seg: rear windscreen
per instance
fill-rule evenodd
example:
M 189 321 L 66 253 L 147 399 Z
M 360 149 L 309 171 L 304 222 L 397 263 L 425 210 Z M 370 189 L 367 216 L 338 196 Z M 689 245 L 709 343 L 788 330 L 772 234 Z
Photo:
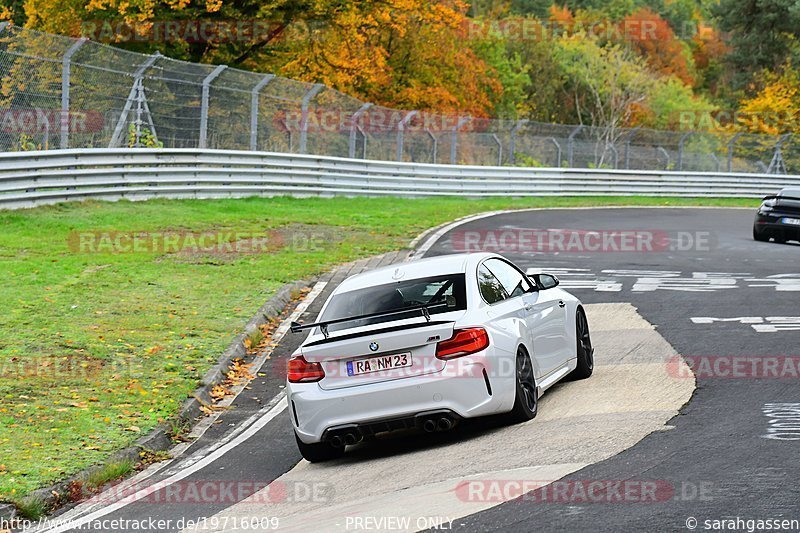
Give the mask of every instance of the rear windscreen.
M 404 280 L 346 292 L 335 295 L 320 318 L 321 322 L 375 313 L 401 310 L 405 308 L 412 308 L 423 304 L 429 306 L 430 315 L 466 309 L 466 296 L 465 277 L 463 273 Z M 374 317 L 330 325 L 329 332 L 408 318 L 422 315 L 418 309 L 408 310 L 408 312 L 379 317 Z

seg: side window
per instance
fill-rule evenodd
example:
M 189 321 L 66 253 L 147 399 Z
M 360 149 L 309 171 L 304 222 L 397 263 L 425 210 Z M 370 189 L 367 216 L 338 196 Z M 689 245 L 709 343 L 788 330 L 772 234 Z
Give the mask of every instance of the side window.
M 492 304 L 507 298 L 508 296 L 500 282 L 485 265 L 481 265 L 478 270 L 478 283 L 481 294 L 488 304 Z
M 528 278 L 508 263 L 499 259 L 489 259 L 484 264 L 494 275 L 499 280 L 506 292 L 511 297 L 515 297 L 530 291 L 532 287 Z

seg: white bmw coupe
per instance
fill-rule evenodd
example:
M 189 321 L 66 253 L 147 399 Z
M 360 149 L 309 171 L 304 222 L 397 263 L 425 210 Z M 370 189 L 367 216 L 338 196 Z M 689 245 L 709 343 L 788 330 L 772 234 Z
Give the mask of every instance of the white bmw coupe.
M 593 372 L 593 352 L 586 316 L 579 299 L 558 287 L 558 278 L 545 272 L 528 276 L 508 260 L 497 254 L 478 253 L 443 256 L 395 265 L 352 276 L 336 287 L 322 309 L 316 324 L 291 324 L 294 332 L 310 330 L 309 336 L 288 361 L 287 395 L 297 443 L 303 457 L 313 463 L 342 456 L 346 447 L 381 432 L 412 428 L 429 432 L 449 430 L 461 419 L 509 412 L 514 421 L 527 421 L 536 416 L 538 397 L 559 380 L 588 378 Z

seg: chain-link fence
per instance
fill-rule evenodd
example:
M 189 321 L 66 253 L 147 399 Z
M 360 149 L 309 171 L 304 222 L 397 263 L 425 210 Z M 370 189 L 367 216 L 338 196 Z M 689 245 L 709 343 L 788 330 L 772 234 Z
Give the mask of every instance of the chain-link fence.
M 657 170 L 788 173 L 800 169 L 800 148 L 787 136 L 660 131 L 637 128 L 612 131 L 592 127 L 490 119 L 396 110 L 365 103 L 324 86 L 220 66 L 181 62 L 157 54 L 148 56 L 89 41 L 48 34 L 0 23 L 0 151 L 48 149 L 159 146 L 170 148 L 206 148 L 316 154 L 371 159 L 435 163 Z

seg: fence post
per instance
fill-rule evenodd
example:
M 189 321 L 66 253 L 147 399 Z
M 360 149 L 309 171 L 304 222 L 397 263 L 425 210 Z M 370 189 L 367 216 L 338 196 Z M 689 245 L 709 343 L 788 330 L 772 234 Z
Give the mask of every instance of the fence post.
M 257 151 L 258 114 L 259 108 L 259 94 L 262 89 L 275 78 L 275 74 L 266 74 L 256 85 L 251 92 L 250 127 L 250 151 Z
M 502 144 L 500 140 L 496 134 L 492 134 L 492 138 L 496 143 L 498 147 L 498 166 L 502 166 L 502 161 L 503 149 Z
M 782 146 L 788 139 L 792 137 L 793 133 L 787 133 L 780 137 L 775 146 L 772 159 L 767 169 L 767 173 L 770 174 L 774 172 L 776 174 L 786 174 L 786 169 L 785 162 L 782 155 Z
M 666 164 L 665 165 L 664 170 L 668 170 L 668 168 L 670 164 L 671 159 L 669 153 L 662 147 L 657 145 L 656 150 L 656 151 L 661 153 L 665 156 L 666 160 Z
M 358 121 L 363 113 L 367 111 L 367 110 L 374 105 L 371 103 L 365 103 L 351 116 L 351 123 L 349 137 L 349 148 L 348 152 L 350 159 L 355 158 L 356 130 Z
M 733 145 L 738 138 L 742 136 L 742 132 L 735 134 L 729 141 L 727 144 L 727 173 L 732 171 Z
M 614 161 L 614 170 L 618 169 L 618 162 L 619 156 L 617 148 L 615 147 L 613 143 L 608 143 L 606 148 L 612 152 L 613 153 Z
M 62 59 L 61 98 L 60 129 L 60 149 L 69 149 L 69 121 L 70 99 L 71 58 L 88 39 L 82 38 L 73 43 Z
M 509 160 L 511 165 L 514 165 L 516 163 L 515 150 L 516 141 L 516 137 L 519 131 L 523 126 L 529 122 L 527 119 L 517 121 L 514 127 L 511 132 L 510 136 L 509 147 Z
M 458 132 L 459 128 L 473 119 L 470 117 L 463 117 L 459 119 L 457 124 L 453 129 L 451 133 L 450 158 L 451 164 L 456 165 L 457 147 L 457 142 Z
M 691 131 L 686 133 L 680 138 L 678 146 L 678 161 L 677 163 L 678 171 L 683 171 L 683 152 L 685 140 L 696 132 Z
M 574 139 L 575 135 L 583 129 L 585 125 L 579 125 L 569 134 L 568 139 L 568 168 L 573 168 L 574 160 Z
M 367 136 L 365 132 L 360 126 L 356 126 L 358 131 L 362 136 L 363 140 L 363 144 L 362 159 L 367 159 L 367 144 L 368 140 Z
M 308 107 L 312 98 L 318 94 L 325 86 L 322 84 L 314 84 L 310 90 L 303 96 L 301 103 L 301 125 L 300 140 L 299 153 L 304 154 L 307 150 L 307 140 L 308 118 Z
M 637 127 L 630 130 L 625 141 L 625 169 L 628 170 L 630 169 L 630 145 L 633 138 L 639 130 L 641 128 Z
M 115 148 L 123 132 L 127 117 L 131 109 L 133 102 L 137 99 L 138 95 L 139 86 L 146 70 L 152 66 L 161 55 L 157 50 L 153 55 L 149 56 L 146 60 L 134 73 L 134 83 L 116 125 L 113 133 L 109 142 L 108 148 Z M 143 86 L 140 88 L 143 90 Z
M 404 131 L 405 127 L 413 117 L 417 115 L 419 111 L 409 111 L 399 122 L 397 128 L 396 156 L 396 161 L 402 161 L 404 144 Z
M 201 112 L 200 123 L 200 127 L 198 144 L 198 148 L 203 149 L 207 147 L 207 137 L 208 115 L 209 105 L 210 83 L 224 71 L 227 67 L 224 65 L 218 65 L 202 82 Z
M 561 167 L 562 149 L 560 145 L 555 137 L 549 137 L 549 139 L 555 146 L 557 150 L 557 157 L 556 164 L 555 166 L 559 168 Z
M 435 164 L 437 160 L 438 150 L 438 140 L 436 136 L 431 132 L 429 128 L 425 128 L 425 131 L 432 141 L 432 145 L 433 149 L 432 154 L 432 163 Z
M 718 157 L 715 154 L 711 153 L 710 156 L 715 162 L 716 169 L 714 170 L 717 172 L 719 172 L 721 167 L 720 161 Z

